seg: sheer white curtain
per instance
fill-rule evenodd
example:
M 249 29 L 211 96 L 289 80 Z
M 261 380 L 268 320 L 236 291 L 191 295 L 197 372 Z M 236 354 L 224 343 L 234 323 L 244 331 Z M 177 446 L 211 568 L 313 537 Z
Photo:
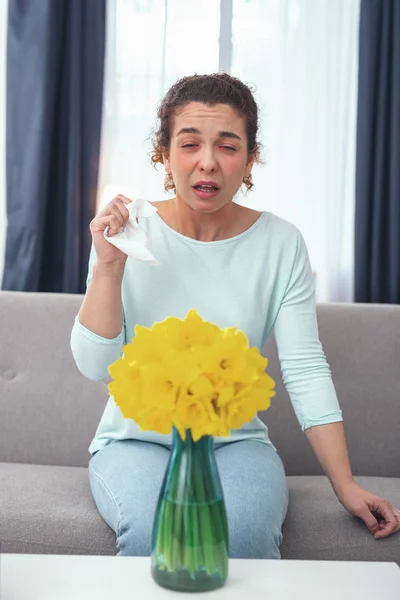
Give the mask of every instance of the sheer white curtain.
M 153 199 L 163 199 L 163 169 L 154 172 L 149 160 L 151 145 L 148 138 L 155 123 L 156 108 L 164 93 L 175 80 L 184 75 L 218 71 L 220 65 L 256 88 L 256 97 L 261 109 L 262 140 L 264 144 L 266 163 L 254 170 L 255 191 L 238 198 L 239 202 L 258 209 L 271 211 L 296 224 L 304 235 L 317 279 L 318 300 L 351 300 L 353 283 L 353 233 L 359 0 L 220 0 L 205 0 L 200 4 L 195 0 L 108 0 L 108 22 L 104 110 L 99 195 L 99 204 L 105 203 L 117 192 Z M 232 22 L 220 25 L 220 15 Z
M 6 56 L 7 28 L 8 0 L 0 0 L 0 289 L 3 275 L 4 267 L 5 244 L 6 238 L 6 176 L 5 153 L 5 148 L 6 134 L 5 130 L 6 120 Z
M 261 108 L 262 137 L 266 164 L 254 170 L 256 189 L 248 196 L 251 207 L 274 212 L 298 226 L 306 240 L 313 268 L 317 275 L 317 296 L 320 301 L 353 300 L 353 233 L 355 198 L 356 116 L 357 89 L 359 0 L 233 0 L 233 33 L 231 73 L 256 86 L 256 96 Z
M 107 0 L 107 41 L 105 73 L 105 88 L 99 190 L 99 206 L 108 201 L 116 191 L 153 200 L 167 197 L 163 190 L 164 172 L 161 164 L 157 173 L 151 165 L 149 155 L 151 148 L 149 137 L 156 123 L 156 108 L 167 90 L 178 78 L 195 73 L 209 73 L 218 71 L 219 2 L 215 0 L 202 0 L 201 7 L 197 2 L 177 0 Z

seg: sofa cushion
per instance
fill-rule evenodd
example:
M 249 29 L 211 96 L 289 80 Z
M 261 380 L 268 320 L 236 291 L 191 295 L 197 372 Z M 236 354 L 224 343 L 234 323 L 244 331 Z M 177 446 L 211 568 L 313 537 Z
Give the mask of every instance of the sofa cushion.
M 99 515 L 91 495 L 86 468 L 0 463 L 0 541 L 2 552 L 78 554 L 115 554 L 115 535 Z M 289 559 L 300 559 L 400 561 L 400 533 L 384 540 L 375 540 L 362 523 L 349 515 L 336 499 L 326 477 L 312 476 L 288 477 L 290 496 L 289 509 L 283 532 L 282 557 Z M 377 478 L 361 477 L 357 479 L 362 486 L 389 499 L 393 504 L 400 506 L 400 480 L 392 478 Z
M 1 551 L 5 553 L 111 554 L 115 552 L 115 534 L 104 522 L 98 513 L 90 491 L 87 468 L 73 467 L 31 465 L 11 463 L 0 463 L 0 537 Z
M 400 532 L 384 539 L 376 540 L 370 533 L 362 521 L 350 515 L 337 500 L 326 477 L 320 476 L 294 476 L 288 478 L 289 488 L 289 508 L 283 531 L 282 557 L 288 559 L 325 560 L 390 561 L 400 562 Z M 355 477 L 357 483 L 371 492 L 384 497 L 394 505 L 400 507 L 400 479 L 375 477 Z

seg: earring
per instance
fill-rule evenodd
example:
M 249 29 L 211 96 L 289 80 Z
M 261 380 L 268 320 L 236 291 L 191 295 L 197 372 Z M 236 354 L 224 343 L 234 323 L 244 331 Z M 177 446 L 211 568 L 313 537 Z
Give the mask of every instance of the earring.
M 172 174 L 166 174 L 164 186 L 164 188 L 167 193 L 175 190 L 175 186 Z
M 249 190 L 254 186 L 252 177 L 251 173 L 249 176 L 245 176 L 243 179 L 243 182 L 247 188 Z

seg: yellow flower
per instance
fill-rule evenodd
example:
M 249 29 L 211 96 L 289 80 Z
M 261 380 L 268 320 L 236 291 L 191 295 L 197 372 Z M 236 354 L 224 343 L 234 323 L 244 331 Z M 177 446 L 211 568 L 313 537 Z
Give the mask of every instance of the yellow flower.
M 189 350 L 193 349 L 197 346 L 209 346 L 213 344 L 219 333 L 219 328 L 215 325 L 204 321 L 193 308 L 187 315 L 183 321 L 175 318 L 168 318 L 163 323 L 157 324 L 153 327 L 160 327 L 165 330 L 168 340 L 170 346 L 179 350 Z
M 170 347 L 165 353 L 163 357 L 162 362 L 170 371 L 179 383 L 179 385 L 187 385 L 197 379 L 201 372 L 196 357 L 187 350 L 181 351 Z
M 137 410 L 142 387 L 142 383 L 140 379 L 131 382 L 124 379 L 116 379 L 118 380 L 111 381 L 108 386 L 109 392 L 114 398 L 115 403 L 120 406 L 122 412 L 125 418 L 135 418 L 127 413 L 132 412 Z
M 144 406 L 152 406 L 161 410 L 173 410 L 176 403 L 178 391 L 181 384 L 180 373 L 172 372 L 164 365 L 160 363 L 151 363 L 141 367 L 141 374 L 143 383 L 142 394 L 142 401 Z
M 209 346 L 213 344 L 219 333 L 219 328 L 214 324 L 204 321 L 197 313 L 193 308 L 187 315 L 182 324 L 183 324 L 180 341 L 186 349 L 193 349 L 197 346 Z
M 248 350 L 248 359 L 249 365 L 253 367 L 258 370 L 260 374 L 264 373 L 268 365 L 268 359 L 260 354 L 258 348 L 253 347 Z
M 248 350 L 246 354 L 246 366 L 243 372 L 241 377 L 241 381 L 247 384 L 257 381 L 260 375 L 264 373 L 266 368 L 268 364 L 268 360 L 260 354 L 258 349 L 254 347 Z
M 168 347 L 168 341 L 166 340 L 165 333 L 162 329 L 156 329 L 156 325 L 151 329 L 141 326 L 135 326 L 135 335 L 130 343 L 125 345 L 123 348 L 124 359 L 129 362 L 136 362 L 140 361 L 140 363 L 152 362 L 156 362 L 162 359 L 165 351 Z
M 231 383 L 236 380 L 241 380 L 247 365 L 246 351 L 248 351 L 248 340 L 244 333 L 234 328 L 228 328 L 221 331 L 214 343 L 211 347 L 199 350 L 199 358 L 201 370 L 208 374 L 216 387 L 220 387 L 225 383 Z
M 222 419 L 230 429 L 239 429 L 243 423 L 247 423 L 256 417 L 257 412 L 267 410 L 270 405 L 270 399 L 275 395 L 274 386 L 274 382 L 268 374 L 264 373 L 251 385 L 246 385 L 239 382 L 235 383 L 234 390 L 230 400 L 226 389 L 225 395 L 218 399 L 218 406 L 220 407 Z
M 109 393 L 114 397 L 115 403 L 119 406 L 124 417 L 134 419 L 139 407 L 139 399 L 141 395 L 142 385 L 140 370 L 136 362 L 129 363 L 122 357 L 109 366 L 109 372 L 113 379 L 108 386 Z
M 140 375 L 140 371 L 138 362 L 136 360 L 128 361 L 123 357 L 119 358 L 119 359 L 109 366 L 109 373 L 114 380 L 119 380 L 123 379 L 132 380 L 132 381 L 138 379 Z
M 270 400 L 276 393 L 274 389 L 273 390 L 275 384 L 273 380 L 267 373 L 263 373 L 260 378 L 252 387 L 250 393 L 255 402 L 257 407 L 257 411 L 263 411 L 268 409 L 270 405 Z
M 173 424 L 173 411 L 161 410 L 157 408 L 142 411 L 138 416 L 136 421 L 142 431 L 157 431 L 158 433 L 166 435 L 171 433 Z
M 230 430 L 226 422 L 221 418 L 219 418 L 215 425 L 212 435 L 215 437 L 229 437 L 230 435 Z
M 164 359 L 164 361 L 159 363 L 150 363 L 142 366 L 140 371 L 143 384 L 142 391 L 143 403 L 148 406 L 152 405 L 163 410 L 173 410 L 175 407 L 180 388 L 191 383 L 199 374 L 199 369 L 190 357 L 185 353 L 172 350 Z
M 199 374 L 199 376 L 190 383 L 187 387 L 187 394 L 195 397 L 206 398 L 211 399 L 214 394 L 214 388 L 210 380 L 207 376 L 203 374 Z
M 241 427 L 243 423 L 247 423 L 255 417 L 256 411 L 254 405 L 250 397 L 245 396 L 238 400 L 234 400 L 226 404 L 222 411 L 223 417 L 229 429 L 237 429 Z
M 215 392 L 215 401 L 218 408 L 223 408 L 228 403 L 235 397 L 235 393 L 236 387 L 235 385 L 227 385 Z
M 192 395 L 189 390 L 185 389 L 179 395 L 176 408 L 176 414 L 174 422 L 183 440 L 186 436 L 186 430 L 190 428 L 194 442 L 204 435 L 212 435 L 217 418 L 212 401 L 210 396 Z M 199 388 L 204 385 L 204 381 L 198 383 Z
M 257 348 L 250 348 L 246 334 L 234 327 L 222 329 L 204 320 L 192 309 L 183 321 L 173 316 L 153 325 L 151 329 L 139 326 L 135 327 L 135 337 L 123 349 L 123 356 L 108 368 L 113 380 L 109 385 L 109 391 L 125 418 L 131 418 L 144 430 L 153 430 L 166 435 L 175 426 L 184 440 L 188 428 L 196 441 L 205 435 L 228 436 L 231 429 L 236 429 L 253 418 L 258 411 L 267 409 L 274 394 L 274 381 L 264 372 L 268 362 L 259 352 Z

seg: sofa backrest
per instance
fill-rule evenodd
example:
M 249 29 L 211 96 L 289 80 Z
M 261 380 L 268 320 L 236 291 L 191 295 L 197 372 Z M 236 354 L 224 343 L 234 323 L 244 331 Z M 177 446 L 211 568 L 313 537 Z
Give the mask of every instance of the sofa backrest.
M 70 331 L 82 300 L 80 295 L 13 292 L 0 293 L 0 461 L 77 466 L 86 466 L 89 458 L 87 449 L 96 429 L 108 397 L 106 383 L 86 380 L 77 370 L 70 351 Z M 383 306 L 348 304 L 325 304 L 318 307 L 320 335 L 332 372 L 344 416 L 350 455 L 354 472 L 359 475 L 400 476 L 400 306 Z M 277 394 L 270 409 L 261 415 L 268 425 L 271 438 L 282 457 L 288 474 L 320 474 L 321 470 L 297 422 L 287 394 L 282 384 L 274 339 L 270 338 L 264 350 L 270 361 L 268 371 L 277 382 Z
M 85 466 L 88 462 L 88 447 L 108 397 L 106 383 L 89 381 L 82 376 L 75 365 L 70 348 L 70 335 L 73 323 L 82 301 L 82 296 L 77 295 L 17 292 L 2 292 L 0 299 L 0 461 L 77 466 Z
M 400 477 L 400 306 L 347 303 L 328 303 L 317 306 L 320 338 L 329 364 L 342 411 L 350 459 L 354 474 L 393 477 Z M 272 399 L 272 407 L 260 416 L 268 425 L 272 440 L 280 453 L 288 473 L 292 475 L 308 474 L 313 475 L 322 472 L 304 434 L 300 429 L 281 379 L 275 341 L 270 337 L 263 352 L 271 361 L 268 371 L 273 373 L 276 383 L 277 396 Z

